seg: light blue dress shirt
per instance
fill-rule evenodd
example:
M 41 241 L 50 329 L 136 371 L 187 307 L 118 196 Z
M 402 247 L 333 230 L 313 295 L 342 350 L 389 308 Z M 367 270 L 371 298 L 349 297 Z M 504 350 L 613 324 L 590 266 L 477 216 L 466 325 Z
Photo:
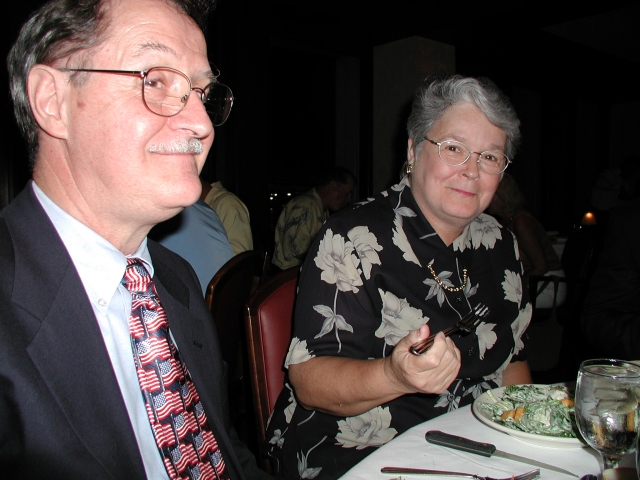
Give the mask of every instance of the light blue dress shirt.
M 127 257 L 118 250 L 108 241 L 57 206 L 34 182 L 33 186 L 35 194 L 55 227 L 71 258 L 83 284 L 88 298 L 94 311 L 133 429 L 140 451 L 148 479 L 167 480 L 168 475 L 159 453 L 147 415 L 135 367 L 130 338 L 128 323 L 131 310 L 131 295 L 121 283 L 127 264 Z M 140 258 L 152 277 L 153 267 L 145 239 L 132 257 Z
M 188 207 L 175 217 L 159 225 L 151 232 L 150 236 L 164 246 L 181 256 L 191 264 L 197 274 L 204 296 L 208 285 L 215 274 L 234 254 L 228 240 L 226 232 L 222 223 L 216 212 L 200 199 L 194 204 Z

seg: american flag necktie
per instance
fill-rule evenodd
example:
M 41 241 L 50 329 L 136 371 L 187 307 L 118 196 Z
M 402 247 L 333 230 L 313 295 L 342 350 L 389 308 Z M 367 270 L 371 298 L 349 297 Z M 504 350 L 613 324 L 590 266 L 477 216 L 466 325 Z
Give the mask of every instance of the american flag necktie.
M 179 353 L 171 338 L 165 311 L 160 302 L 155 287 L 147 270 L 138 258 L 129 258 L 122 284 L 132 294 L 132 310 L 129 322 L 132 348 L 138 377 L 148 416 L 160 454 L 170 479 L 198 480 L 213 479 L 229 479 L 221 452 L 212 432 L 208 426 L 204 410 L 185 364 L 181 361 Z

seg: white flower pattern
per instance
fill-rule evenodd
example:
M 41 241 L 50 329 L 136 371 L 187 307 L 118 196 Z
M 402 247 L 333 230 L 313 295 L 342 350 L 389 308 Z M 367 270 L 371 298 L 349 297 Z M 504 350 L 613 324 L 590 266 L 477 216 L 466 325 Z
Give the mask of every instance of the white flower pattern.
M 430 319 L 424 317 L 421 310 L 410 306 L 406 299 L 400 299 L 392 293 L 378 289 L 380 295 L 382 299 L 383 304 L 381 312 L 382 317 L 382 321 L 375 334 L 378 338 L 384 338 L 386 343 L 390 345 L 396 345 L 403 338 L 411 332 L 417 329 Z
M 457 380 L 446 390 L 440 395 L 438 400 L 434 407 L 439 408 L 446 408 L 447 412 L 454 410 L 458 408 L 461 396 L 456 394 L 457 390 L 460 385 L 460 380 Z
M 476 333 L 478 337 L 479 351 L 479 356 L 481 360 L 484 359 L 484 355 L 487 350 L 492 348 L 497 340 L 497 336 L 493 330 L 496 324 L 482 322 L 476 329 Z
M 319 474 L 323 467 L 308 467 L 308 457 L 313 449 L 320 445 L 326 438 L 325 435 L 318 443 L 308 450 L 306 455 L 302 452 L 297 453 L 298 467 L 298 472 L 301 479 L 313 479 Z
M 515 303 L 520 305 L 522 298 L 522 279 L 519 273 L 507 270 L 504 274 L 504 280 L 502 283 L 504 294 L 504 299 Z
M 307 347 L 307 341 L 294 337 L 291 342 L 289 348 L 288 352 L 286 356 L 284 364 L 285 368 L 288 368 L 292 364 L 296 364 L 304 362 L 312 358 L 315 355 L 311 355 Z
M 331 229 L 327 229 L 324 237 L 320 242 L 319 249 L 314 261 L 317 267 L 322 270 L 321 279 L 330 284 L 335 284 L 340 291 L 345 292 L 352 291 L 357 294 L 358 288 L 362 283 L 358 269 L 360 261 L 353 253 L 353 246 L 351 242 L 345 242 L 344 237 L 338 234 L 334 235 Z
M 353 327 L 345 321 L 343 316 L 335 313 L 330 307 L 322 305 L 317 305 L 313 307 L 315 311 L 325 317 L 322 327 L 320 332 L 313 337 L 315 338 L 319 338 L 325 335 L 335 329 L 338 342 L 338 352 L 341 352 L 341 345 L 338 333 L 339 330 L 353 332 Z
M 291 423 L 292 418 L 294 413 L 297 406 L 297 402 L 295 396 L 291 387 L 288 382 L 285 382 L 285 386 L 290 392 L 288 401 L 291 403 L 286 407 L 284 411 L 287 424 Z
M 378 252 L 382 250 L 382 246 L 379 245 L 374 234 L 369 231 L 368 227 L 364 226 L 353 227 L 347 234 L 360 258 L 362 271 L 366 279 L 370 279 L 370 275 L 372 266 L 374 264 L 380 265 L 380 260 Z
M 360 415 L 346 418 L 338 421 L 339 431 L 336 437 L 337 444 L 341 445 L 344 448 L 355 448 L 359 450 L 367 447 L 378 446 L 385 444 L 397 435 L 397 429 L 390 427 L 391 419 L 390 408 L 376 407 L 371 410 Z
M 496 241 L 502 239 L 502 233 L 500 229 L 500 225 L 492 216 L 484 214 L 480 214 L 477 218 L 470 223 L 464 230 L 462 234 L 453 243 L 455 249 L 463 251 L 467 248 L 473 247 L 476 250 L 483 246 L 487 249 L 494 248 Z
M 509 231 L 491 217 L 483 214 L 471 222 L 450 246 L 446 246 L 420 213 L 406 178 L 400 184 L 328 220 L 302 267 L 297 298 L 293 337 L 285 363 L 287 367 L 321 356 L 341 356 L 363 360 L 373 360 L 389 356 L 402 338 L 428 321 L 433 333 L 448 328 L 480 302 L 489 306 L 491 313 L 474 333 L 451 336 L 463 355 L 460 376 L 440 395 L 405 395 L 356 416 L 342 417 L 297 407 L 296 396 L 288 382 L 279 397 L 267 431 L 270 442 L 268 453 L 280 473 L 289 478 L 335 478 L 363 456 L 357 452 L 377 448 L 415 424 L 470 403 L 484 391 L 501 385 L 504 370 L 514 357 L 518 360 L 524 346 L 522 338 L 530 320 L 530 306 L 522 286 L 522 267 L 517 258 L 517 245 Z M 460 286 L 463 269 L 467 268 L 467 282 L 462 290 L 451 292 L 439 286 L 425 267 L 432 263 L 439 278 L 446 287 Z
M 527 303 L 524 309 L 520 310 L 519 315 L 512 324 L 512 328 L 514 339 L 514 349 L 513 353 L 516 354 L 520 352 L 524 346 L 522 341 L 522 337 L 524 333 L 530 322 L 532 315 L 532 307 L 531 303 Z
M 403 253 L 403 257 L 406 261 L 415 263 L 417 265 L 421 265 L 417 257 L 413 251 L 406 235 L 403 229 L 403 225 L 402 216 L 397 215 L 394 220 L 393 238 L 393 242 Z

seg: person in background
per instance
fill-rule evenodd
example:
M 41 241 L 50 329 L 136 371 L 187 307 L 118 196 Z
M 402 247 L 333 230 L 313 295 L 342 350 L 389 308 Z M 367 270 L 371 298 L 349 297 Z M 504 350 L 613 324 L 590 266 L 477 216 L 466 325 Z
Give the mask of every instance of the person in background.
M 216 213 L 202 200 L 202 194 L 200 199 L 194 204 L 187 207 L 176 216 L 159 224 L 151 230 L 149 237 L 181 256 L 191 264 L 197 274 L 204 296 L 211 280 L 218 270 L 235 255 L 231 247 L 224 226 Z
M 617 166 L 611 167 L 604 170 L 599 174 L 592 191 L 591 204 L 597 211 L 606 211 L 618 205 L 627 201 L 632 200 L 640 195 L 640 158 L 636 155 L 629 155 Z
M 218 81 L 219 73 L 209 62 L 203 29 L 212 2 L 195 0 L 51 0 L 33 13 L 20 32 L 7 60 L 16 118 L 28 144 L 33 177 L 24 189 L 0 214 L 0 471 L 5 478 L 41 479 L 269 479 L 230 425 L 225 370 L 213 321 L 205 303 L 196 274 L 186 260 L 146 237 L 150 229 L 197 201 L 201 191 L 199 174 L 214 139 L 214 127 L 225 122 L 234 100 L 230 89 Z
M 226 231 L 227 237 L 235 255 L 253 249 L 253 241 L 251 229 L 249 212 L 246 206 L 237 196 L 225 189 L 219 181 L 209 184 L 206 182 L 202 181 L 202 199 L 210 208 L 214 210 L 222 222 Z
M 330 212 L 337 212 L 351 202 L 353 192 L 356 182 L 355 178 L 349 170 L 340 166 L 335 166 L 322 176 L 315 187 L 306 193 L 292 198 L 285 206 L 278 219 L 275 230 L 275 245 L 272 264 L 282 270 L 290 268 L 301 264 L 317 233 L 328 218 Z
M 532 315 L 527 293 L 522 288 L 521 268 L 513 236 L 492 217 L 484 213 L 517 146 L 520 135 L 518 119 L 509 99 L 488 79 L 437 76 L 426 79 L 416 93 L 407 125 L 408 139 L 406 174 L 399 184 L 367 201 L 330 217 L 318 234 L 301 269 L 295 308 L 293 337 L 285 363 L 289 375 L 275 406 L 266 435 L 265 451 L 277 472 L 287 478 L 337 479 L 371 452 L 417 424 L 473 402 L 483 391 L 504 385 L 531 382 L 522 338 Z M 452 326 L 481 303 L 491 310 L 474 333 L 445 337 L 443 330 Z M 434 345 L 422 355 L 412 355 L 408 347 L 436 333 Z
M 524 208 L 526 201 L 513 177 L 505 173 L 488 208 L 489 213 L 498 217 L 503 223 L 516 236 L 521 261 L 524 269 L 524 286 L 528 287 L 529 277 L 533 275 L 565 277 L 562 265 L 542 224 Z M 555 287 L 553 281 L 539 282 L 536 291 L 535 306 L 541 308 L 550 308 L 554 305 L 559 306 L 565 302 L 567 287 L 565 282 L 559 282 Z
M 640 198 L 610 209 L 603 250 L 599 254 L 597 266 L 591 278 L 580 321 L 583 334 L 586 340 L 590 358 L 604 357 L 631 360 L 640 360 L 640 305 L 637 300 L 640 296 Z

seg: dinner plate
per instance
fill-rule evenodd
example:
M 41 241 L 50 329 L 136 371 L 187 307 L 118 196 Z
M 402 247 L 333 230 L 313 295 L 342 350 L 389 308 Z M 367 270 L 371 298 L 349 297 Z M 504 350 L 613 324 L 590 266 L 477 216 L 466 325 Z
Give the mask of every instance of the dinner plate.
M 539 446 L 551 448 L 580 448 L 587 446 L 576 438 L 557 437 L 534 434 L 512 429 L 504 426 L 496 422 L 491 418 L 491 414 L 480 405 L 482 403 L 494 403 L 489 396 L 487 392 L 484 393 L 477 397 L 472 405 L 472 411 L 478 420 L 490 427 L 507 434 L 521 441 Z M 490 390 L 496 398 L 501 399 L 505 387 Z

